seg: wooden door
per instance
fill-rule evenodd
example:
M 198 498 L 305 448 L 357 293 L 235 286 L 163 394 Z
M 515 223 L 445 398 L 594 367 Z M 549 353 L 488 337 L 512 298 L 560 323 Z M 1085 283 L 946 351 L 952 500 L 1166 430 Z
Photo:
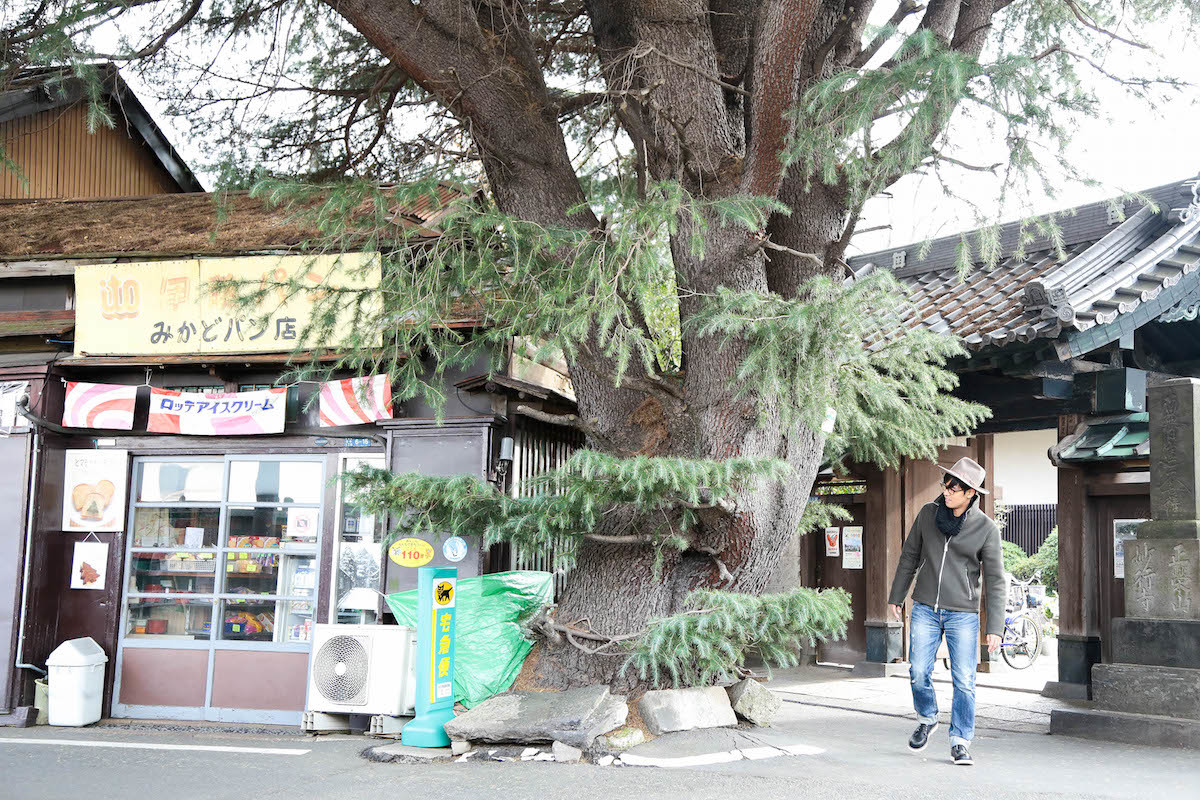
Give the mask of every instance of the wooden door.
M 1125 616 L 1124 593 L 1124 580 L 1115 576 L 1114 521 L 1119 520 L 1144 520 L 1150 518 L 1150 502 L 1148 493 L 1122 496 L 1106 496 L 1093 498 L 1095 527 L 1092 533 L 1095 551 L 1095 561 L 1098 579 L 1098 618 L 1101 640 L 1101 658 L 1104 663 L 1111 663 L 1111 640 L 1112 618 Z M 1084 598 L 1084 603 L 1088 604 L 1088 598 Z
M 823 531 L 814 531 L 810 536 L 817 540 L 816 565 L 816 585 L 821 588 L 843 588 L 851 594 L 851 605 L 853 616 L 847 627 L 846 639 L 839 641 L 829 641 L 821 644 L 818 650 L 819 661 L 843 664 L 855 664 L 866 658 L 866 569 L 845 569 L 843 557 L 843 542 L 839 534 L 838 556 L 826 555 Z M 852 502 L 844 506 L 852 515 L 851 521 L 839 523 L 838 527 L 863 526 L 863 561 L 865 565 L 871 543 L 871 532 L 866 523 L 866 507 L 864 502 Z

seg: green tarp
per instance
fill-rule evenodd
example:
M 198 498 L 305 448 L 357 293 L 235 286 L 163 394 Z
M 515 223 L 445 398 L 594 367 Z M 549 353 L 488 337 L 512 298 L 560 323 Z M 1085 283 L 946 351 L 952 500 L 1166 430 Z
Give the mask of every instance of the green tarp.
M 456 627 L 454 681 L 455 700 L 468 708 L 510 688 L 533 644 L 521 636 L 519 620 L 532 611 L 553 601 L 553 573 L 534 571 L 512 571 L 458 580 L 456 596 Z M 388 594 L 387 600 L 398 624 L 416 627 L 417 590 Z

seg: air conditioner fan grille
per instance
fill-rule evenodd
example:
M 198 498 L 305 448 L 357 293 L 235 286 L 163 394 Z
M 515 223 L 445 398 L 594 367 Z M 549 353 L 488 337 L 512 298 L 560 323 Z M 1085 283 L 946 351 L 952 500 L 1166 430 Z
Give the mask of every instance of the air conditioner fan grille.
M 368 675 L 369 658 L 366 649 L 357 638 L 346 635 L 338 635 L 330 638 L 320 647 L 314 659 L 313 680 L 318 690 L 325 699 L 335 703 L 358 704 L 365 702 L 365 692 Z

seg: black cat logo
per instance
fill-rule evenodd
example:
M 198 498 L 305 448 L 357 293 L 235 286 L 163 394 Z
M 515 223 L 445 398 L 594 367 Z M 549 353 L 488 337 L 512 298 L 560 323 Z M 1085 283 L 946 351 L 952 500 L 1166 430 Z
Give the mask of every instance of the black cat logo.
M 436 601 L 441 605 L 446 605 L 451 601 L 453 594 L 453 585 L 447 582 L 442 582 L 437 585 L 435 589 Z

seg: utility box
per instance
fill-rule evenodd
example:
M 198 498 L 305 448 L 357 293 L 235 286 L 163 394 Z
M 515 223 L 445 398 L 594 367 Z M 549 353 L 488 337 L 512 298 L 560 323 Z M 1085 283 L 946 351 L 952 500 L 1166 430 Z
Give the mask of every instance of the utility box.
M 54 726 L 84 726 L 100 721 L 105 665 L 109 659 L 100 646 L 90 636 L 64 641 L 52 652 L 47 660 L 49 675 L 49 725 Z

